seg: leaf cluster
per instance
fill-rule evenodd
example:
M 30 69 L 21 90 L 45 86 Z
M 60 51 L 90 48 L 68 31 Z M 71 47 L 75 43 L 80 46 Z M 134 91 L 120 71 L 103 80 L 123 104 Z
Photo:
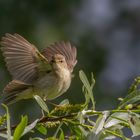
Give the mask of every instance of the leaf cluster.
M 83 84 L 82 91 L 85 98 L 85 102 L 78 104 L 70 104 L 68 99 L 63 100 L 60 104 L 54 106 L 53 110 L 49 110 L 46 103 L 37 95 L 34 96 L 34 98 L 37 102 L 43 112 L 43 118 L 38 118 L 33 122 L 28 122 L 28 116 L 21 116 L 21 122 L 15 126 L 11 126 L 10 121 L 10 116 L 8 108 L 6 105 L 3 105 L 6 111 L 6 115 L 0 116 L 0 126 L 6 125 L 6 129 L 0 129 L 0 137 L 10 140 L 19 140 L 23 136 L 28 133 L 34 133 L 36 129 L 43 136 L 29 138 L 32 140 L 43 140 L 45 136 L 45 140 L 97 140 L 112 139 L 119 138 L 123 140 L 130 140 L 134 137 L 140 135 L 140 102 L 139 77 L 135 79 L 134 83 L 133 83 L 128 92 L 128 94 L 125 98 L 121 99 L 120 103 L 116 109 L 110 110 L 106 110 L 100 111 L 96 110 L 96 106 L 94 97 L 93 90 L 95 84 L 95 80 L 91 72 L 91 79 L 89 80 L 83 71 L 80 71 L 79 74 L 80 79 Z M 128 137 L 124 135 L 124 128 L 129 128 L 132 132 L 132 136 L 128 138 Z M 48 130 L 53 128 L 55 130 L 54 134 L 51 136 L 48 135 Z M 2 131 L 7 130 L 4 132 Z

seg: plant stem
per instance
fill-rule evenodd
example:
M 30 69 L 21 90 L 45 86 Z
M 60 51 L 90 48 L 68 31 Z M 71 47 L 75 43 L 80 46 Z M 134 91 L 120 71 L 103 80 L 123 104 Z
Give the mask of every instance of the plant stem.
M 83 114 L 91 116 L 90 115 L 92 116 L 93 115 L 99 115 L 104 113 L 101 111 L 89 110 L 85 111 L 86 110 L 82 111 Z M 123 113 L 127 113 L 131 112 L 136 113 L 140 113 L 140 110 L 106 110 L 109 111 L 111 113 L 117 113 L 115 112 Z
M 54 116 L 50 117 L 46 116 L 40 119 L 38 123 L 49 122 L 63 121 L 63 119 L 75 119 L 75 118 L 78 114 L 80 112 L 75 112 L 77 113 L 74 113 L 62 116 Z M 96 115 L 100 115 L 104 113 L 102 111 L 88 110 L 86 111 L 84 110 L 82 111 L 83 115 L 91 116 Z M 140 110 L 107 110 L 111 113 L 117 113 L 115 112 L 121 113 L 119 112 L 127 113 L 131 112 L 136 113 L 140 113 Z M 0 132 L 7 131 L 7 128 L 2 128 L 1 130 L 0 128 Z M 11 130 L 14 130 L 15 129 L 17 125 L 13 125 L 15 126 L 11 126 Z M 28 124 L 28 125 L 32 123 L 31 122 L 29 123 Z
M 111 134 L 117 137 L 122 138 L 124 138 L 122 136 L 114 132 L 109 130 L 105 130 L 106 132 Z

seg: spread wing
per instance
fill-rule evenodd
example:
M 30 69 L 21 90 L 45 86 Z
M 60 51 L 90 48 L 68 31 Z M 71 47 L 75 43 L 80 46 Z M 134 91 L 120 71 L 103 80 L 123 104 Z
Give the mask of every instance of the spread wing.
M 13 79 L 19 80 L 26 83 L 30 83 L 38 77 L 39 72 L 47 71 L 51 69 L 51 67 L 47 59 L 39 52 L 35 46 L 31 44 L 25 39 L 21 36 L 17 34 L 12 35 L 7 33 L 2 39 L 0 43 L 2 47 L 1 49 L 5 58 L 5 59 L 7 66 L 8 69 L 13 77 Z
M 65 55 L 65 58 L 69 69 L 72 73 L 74 66 L 75 66 L 77 62 L 76 58 L 77 52 L 76 48 L 71 46 L 72 45 L 68 42 L 64 43 L 66 42 L 57 42 L 53 44 L 43 50 L 42 53 L 47 59 L 49 61 L 51 61 L 53 55 L 58 54 L 62 54 L 64 57 Z

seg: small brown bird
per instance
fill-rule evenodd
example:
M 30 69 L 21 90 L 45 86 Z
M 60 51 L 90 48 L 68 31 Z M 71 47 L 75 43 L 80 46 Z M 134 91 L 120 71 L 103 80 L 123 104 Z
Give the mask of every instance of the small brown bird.
M 66 92 L 70 85 L 72 76 L 73 69 L 77 62 L 76 57 L 77 53 L 76 48 L 71 46 L 70 42 L 65 43 L 63 42 L 55 43 L 46 48 L 40 53 L 36 47 L 21 36 L 17 34 L 12 35 L 7 33 L 2 39 L 0 43 L 2 52 L 6 62 L 9 71 L 13 77 L 13 80 L 4 88 L 3 92 L 5 95 L 5 103 L 7 104 L 11 104 L 16 102 L 22 99 L 26 99 L 31 98 L 35 95 L 38 95 L 44 99 L 49 100 L 56 98 Z

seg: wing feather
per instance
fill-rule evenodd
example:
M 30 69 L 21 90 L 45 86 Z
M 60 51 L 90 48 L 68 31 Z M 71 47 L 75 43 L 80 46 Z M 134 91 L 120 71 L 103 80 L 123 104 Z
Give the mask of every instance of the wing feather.
M 12 35 L 7 33 L 6 33 L 4 37 L 2 37 L 2 39 L 0 43 L 2 47 L 1 49 L 7 65 L 7 67 L 14 79 L 19 80 L 26 83 L 30 83 L 37 78 L 40 66 L 40 65 L 47 64 L 49 69 L 51 68 L 50 64 L 49 64 L 47 59 L 41 54 L 40 53 L 35 46 L 30 43 L 25 39 L 21 36 L 17 34 Z M 43 60 L 43 64 L 42 64 L 42 60 Z
M 51 61 L 53 55 L 54 56 L 56 54 L 60 54 L 64 56 L 65 56 L 65 58 L 69 69 L 72 73 L 74 66 L 75 66 L 77 62 L 76 57 L 77 53 L 76 48 L 71 46 L 70 42 L 65 42 L 67 43 L 63 42 L 57 42 L 55 43 L 44 49 L 43 48 L 42 54 L 49 60 L 47 61 Z

